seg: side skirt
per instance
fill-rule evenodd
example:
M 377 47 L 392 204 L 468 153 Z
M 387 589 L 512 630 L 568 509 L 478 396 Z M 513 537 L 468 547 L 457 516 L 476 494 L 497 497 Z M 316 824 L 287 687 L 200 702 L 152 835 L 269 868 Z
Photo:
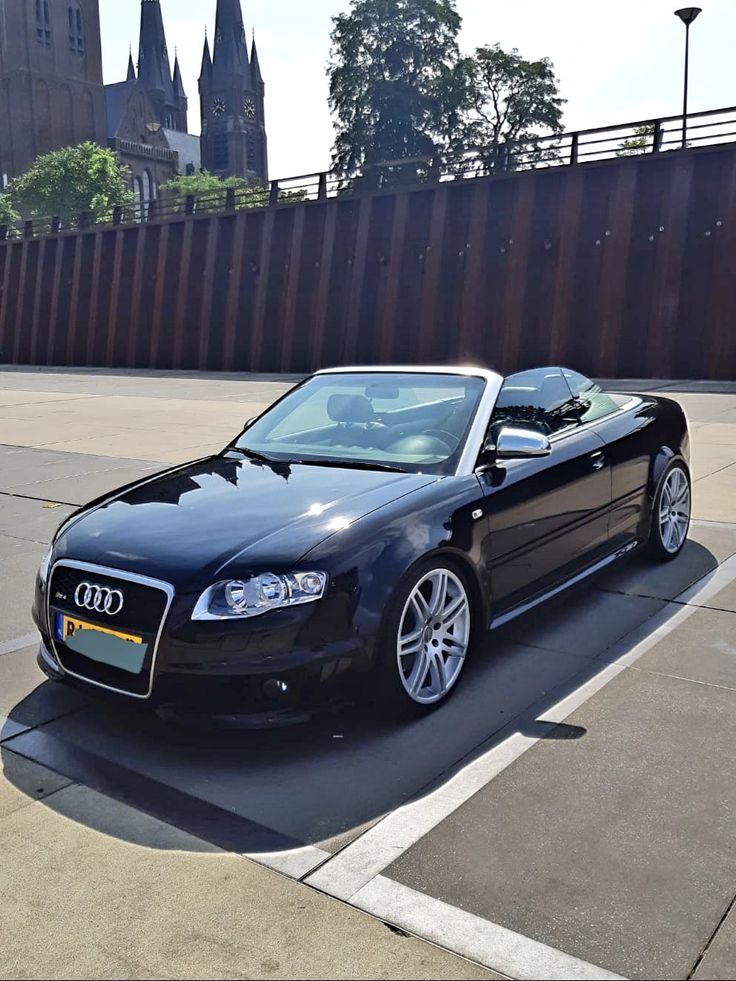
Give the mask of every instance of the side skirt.
M 628 544 L 557 586 L 531 599 L 492 619 L 488 629 L 494 630 L 513 620 L 578 583 L 588 578 L 640 546 L 640 539 L 628 543 Z

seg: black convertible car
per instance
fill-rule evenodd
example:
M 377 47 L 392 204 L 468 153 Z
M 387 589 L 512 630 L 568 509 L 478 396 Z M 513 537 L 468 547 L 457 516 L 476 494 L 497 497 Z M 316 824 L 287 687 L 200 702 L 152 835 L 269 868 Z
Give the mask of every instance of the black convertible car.
M 505 378 L 477 368 L 344 368 L 319 372 L 286 394 L 219 454 L 140 481 L 81 509 L 62 525 L 38 575 L 33 616 L 42 636 L 38 663 L 50 678 L 183 710 L 274 721 L 296 719 L 347 679 L 381 704 L 421 711 L 442 703 L 457 683 L 474 640 L 642 545 L 661 561 L 677 557 L 687 539 L 691 502 L 688 423 L 677 402 L 652 396 L 610 394 L 573 370 L 544 367 Z

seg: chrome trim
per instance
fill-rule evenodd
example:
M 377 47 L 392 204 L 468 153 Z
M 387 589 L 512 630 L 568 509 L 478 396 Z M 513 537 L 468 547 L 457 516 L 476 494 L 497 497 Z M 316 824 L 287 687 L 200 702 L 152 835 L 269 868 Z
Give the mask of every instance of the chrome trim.
M 483 378 L 488 381 L 495 379 L 504 380 L 499 374 L 489 369 L 470 365 L 465 366 L 451 365 L 374 365 L 370 366 L 352 366 L 325 368 L 314 373 L 315 375 L 355 373 L 368 374 L 400 373 L 417 374 L 428 374 L 463 375 Z
M 496 454 L 498 459 L 518 459 L 543 458 L 550 455 L 552 449 L 551 444 L 547 436 L 531 429 L 510 425 L 501 427 L 496 442 Z
M 53 564 L 50 570 L 46 595 L 46 616 L 52 653 L 62 673 L 96 687 L 122 695 L 140 700 L 150 699 L 153 689 L 153 681 L 160 642 L 166 620 L 175 595 L 175 588 L 169 583 L 121 570 L 73 560 L 60 559 Z M 155 641 L 149 675 L 149 691 L 143 695 L 110 686 L 66 669 L 61 663 L 55 644 L 54 629 L 50 616 L 51 596 L 50 584 L 57 567 L 64 567 L 111 577 L 158 589 L 164 592 L 168 598 Z
M 589 567 L 553 589 L 531 600 L 525 602 L 504 614 L 492 619 L 489 629 L 494 630 L 513 620 L 550 599 L 574 585 L 582 581 L 611 564 L 624 555 L 638 547 L 640 542 L 636 540 L 623 547 L 618 549 L 613 553 Z

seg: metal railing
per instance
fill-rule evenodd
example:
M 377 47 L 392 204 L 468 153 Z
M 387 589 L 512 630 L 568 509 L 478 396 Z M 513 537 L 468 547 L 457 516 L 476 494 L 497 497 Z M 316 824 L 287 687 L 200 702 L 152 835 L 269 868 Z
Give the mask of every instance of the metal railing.
M 335 197 L 367 194 L 420 184 L 465 180 L 562 166 L 566 167 L 635 155 L 652 154 L 682 150 L 683 115 L 676 115 L 516 141 L 437 156 L 389 161 L 364 167 L 362 174 L 348 178 L 329 171 L 274 180 L 267 186 L 253 187 L 246 183 L 199 195 L 178 196 L 164 193 L 154 201 L 113 207 L 107 215 L 95 216 L 87 214 L 30 219 L 13 228 L 0 224 L 0 242 L 12 237 L 36 237 L 95 226 L 115 226 L 165 220 L 183 216 L 205 215 L 324 201 Z M 688 115 L 688 149 L 736 142 L 736 106 Z

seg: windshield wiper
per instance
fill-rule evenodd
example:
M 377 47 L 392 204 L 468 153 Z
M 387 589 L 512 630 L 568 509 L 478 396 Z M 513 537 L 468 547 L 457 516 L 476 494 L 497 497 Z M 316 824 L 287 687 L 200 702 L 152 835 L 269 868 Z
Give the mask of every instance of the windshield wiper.
M 330 459 L 291 459 L 289 463 L 312 466 L 353 469 L 372 470 L 397 473 L 408 473 L 408 471 L 398 467 L 386 464 L 365 461 Z
M 271 464 L 281 462 L 249 448 L 234 446 L 228 447 L 226 452 L 238 452 L 249 458 L 262 463 Z

